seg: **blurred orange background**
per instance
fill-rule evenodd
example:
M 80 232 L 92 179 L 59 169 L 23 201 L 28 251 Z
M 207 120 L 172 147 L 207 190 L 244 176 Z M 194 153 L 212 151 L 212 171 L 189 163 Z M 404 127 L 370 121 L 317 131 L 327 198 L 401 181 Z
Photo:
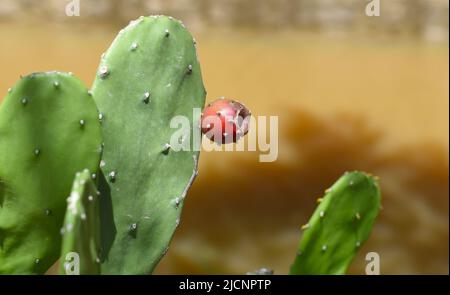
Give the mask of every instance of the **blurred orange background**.
M 255 115 L 279 116 L 279 157 L 275 163 L 260 163 L 256 152 L 202 152 L 200 164 L 200 173 L 186 201 L 181 223 L 168 253 L 156 270 L 160 274 L 240 274 L 263 267 L 274 269 L 276 274 L 286 274 L 293 259 L 301 233 L 300 228 L 313 212 L 316 198 L 346 170 L 364 170 L 379 176 L 383 195 L 383 208 L 370 238 L 354 261 L 349 273 L 364 274 L 366 252 L 375 251 L 380 254 L 382 274 L 448 274 L 449 270 L 449 165 L 449 93 L 448 0 L 381 1 L 381 16 L 368 18 L 364 13 L 367 1 L 345 0 L 232 0 L 228 1 L 184 0 L 132 0 L 81 0 L 81 17 L 67 17 L 64 8 L 71 1 L 24 1 L 0 0 L 0 92 L 6 93 L 22 73 L 53 70 L 71 71 L 91 86 L 102 51 L 107 49 L 119 29 L 140 15 L 167 14 L 183 20 L 197 40 L 204 81 L 208 92 L 207 102 L 224 95 L 244 102 Z

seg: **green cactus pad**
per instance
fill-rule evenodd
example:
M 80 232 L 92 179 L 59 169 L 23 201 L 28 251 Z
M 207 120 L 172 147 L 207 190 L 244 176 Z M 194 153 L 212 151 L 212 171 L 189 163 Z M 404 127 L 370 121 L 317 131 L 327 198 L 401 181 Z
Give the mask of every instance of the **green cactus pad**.
M 107 52 L 103 55 L 92 90 L 101 115 L 104 146 L 101 168 L 104 178 L 99 185 L 102 196 L 101 204 L 103 253 L 102 260 L 102 273 L 111 274 L 146 274 L 151 273 L 168 248 L 169 243 L 179 222 L 184 198 L 197 173 L 198 151 L 173 151 L 170 145 L 171 136 L 178 129 L 170 129 L 171 118 L 180 115 L 189 119 L 189 130 L 191 135 L 194 129 L 200 137 L 199 125 L 200 113 L 193 115 L 193 108 L 203 108 L 205 93 L 193 38 L 180 22 L 169 17 L 155 16 L 140 18 L 121 31 Z M 192 147 L 193 141 L 191 136 L 189 143 Z
M 316 210 L 307 224 L 303 226 L 304 231 L 295 261 L 291 268 L 290 274 L 344 274 L 359 249 L 368 238 L 375 220 L 379 212 L 381 198 L 378 184 L 374 177 L 361 172 L 351 172 L 343 175 L 325 194 Z
M 53 72 L 49 73 L 37 73 L 24 77 L 11 89 L 0 107 L 0 274 L 43 274 L 60 256 L 61 228 L 66 206 L 66 199 L 69 194 L 75 173 L 86 168 L 94 172 L 100 159 L 101 132 L 98 120 L 98 114 L 94 101 L 81 81 L 69 74 Z
M 60 274 L 78 274 L 85 275 L 100 274 L 100 229 L 99 206 L 97 190 L 88 169 L 82 172 L 77 174 L 73 184 L 72 191 L 68 200 L 68 204 L 63 226 L 61 232 L 63 236 L 61 257 L 60 264 Z

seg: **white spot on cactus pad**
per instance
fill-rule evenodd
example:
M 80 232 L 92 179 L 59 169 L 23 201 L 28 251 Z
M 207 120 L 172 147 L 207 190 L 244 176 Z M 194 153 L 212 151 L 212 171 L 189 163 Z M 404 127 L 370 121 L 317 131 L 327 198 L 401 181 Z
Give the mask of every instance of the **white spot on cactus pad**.
M 71 212 L 73 214 L 77 214 L 77 202 L 78 202 L 80 198 L 80 194 L 77 192 L 72 192 L 70 196 L 69 196 L 67 200 L 68 204 L 68 208 Z
M 165 143 L 163 146 L 163 153 L 167 154 L 169 151 L 171 147 L 172 146 L 168 143 Z
M 130 226 L 130 231 L 136 231 L 137 229 L 137 223 L 132 223 Z
M 147 104 L 148 104 L 150 100 L 150 92 L 146 92 L 144 93 L 143 102 Z
M 73 224 L 72 223 L 68 223 L 66 226 L 66 228 L 67 232 L 73 231 L 72 230 L 73 228 Z
M 130 48 L 133 52 L 134 51 L 138 48 L 138 43 L 134 42 L 134 44 L 133 42 Z
M 105 65 L 104 65 L 100 67 L 99 72 L 100 78 L 102 78 L 102 79 L 107 77 L 109 74 L 109 70 L 107 66 Z
M 175 207 L 177 207 L 178 208 L 180 204 L 181 200 L 179 197 L 176 197 L 174 200 Z
M 109 176 L 109 178 L 111 182 L 115 182 L 117 174 L 115 171 L 111 171 L 108 176 Z

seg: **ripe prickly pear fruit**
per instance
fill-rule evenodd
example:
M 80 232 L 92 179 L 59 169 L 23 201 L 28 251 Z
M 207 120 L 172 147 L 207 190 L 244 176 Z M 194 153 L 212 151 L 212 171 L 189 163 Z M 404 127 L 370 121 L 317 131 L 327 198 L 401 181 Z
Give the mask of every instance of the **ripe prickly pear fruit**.
M 236 142 L 248 132 L 251 113 L 242 103 L 232 100 L 221 98 L 207 105 L 203 111 L 201 122 L 202 133 L 211 140 L 219 144 L 226 143 Z

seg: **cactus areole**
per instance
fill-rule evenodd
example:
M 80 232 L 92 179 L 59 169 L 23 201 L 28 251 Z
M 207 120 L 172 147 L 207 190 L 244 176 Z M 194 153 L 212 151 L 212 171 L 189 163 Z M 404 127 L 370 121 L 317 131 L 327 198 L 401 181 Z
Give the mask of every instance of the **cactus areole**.
M 236 142 L 245 135 L 246 135 L 249 129 L 249 124 L 251 113 L 242 103 L 232 100 L 223 98 L 214 101 L 206 106 L 203 112 L 201 120 L 201 125 L 202 133 L 211 140 L 219 144 L 226 143 Z

